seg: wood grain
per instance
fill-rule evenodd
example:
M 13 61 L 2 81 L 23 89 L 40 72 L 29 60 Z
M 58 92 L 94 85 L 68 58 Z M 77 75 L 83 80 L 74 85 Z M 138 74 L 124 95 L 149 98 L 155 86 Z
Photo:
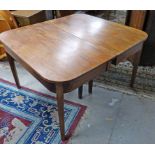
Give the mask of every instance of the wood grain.
M 9 25 L 4 18 L 0 15 L 0 33 L 1 33 L 10 29 L 11 29 Z M 4 59 L 6 56 L 5 50 L 2 43 L 0 41 L 0 60 Z
M 0 16 L 2 16 L 8 24 L 12 30 L 13 29 L 14 29 L 18 27 L 15 19 L 10 12 L 11 11 L 5 10 L 0 10 Z
M 106 71 L 111 60 L 115 58 L 119 57 L 119 61 L 135 53 L 135 59 L 139 59 L 140 53 L 143 43 L 147 39 L 147 34 L 139 30 L 93 17 L 87 15 L 77 14 L 66 17 L 33 25 L 24 27 L 9 31 L 0 34 L 0 40 L 4 45 L 7 52 L 10 64 L 13 65 L 12 70 L 17 86 L 20 86 L 13 62 L 14 59 L 18 61 L 49 90 L 56 93 L 57 97 L 58 108 L 61 137 L 62 141 L 66 139 L 65 133 L 64 112 L 64 94 L 80 87 L 79 92 L 79 97 L 82 98 L 82 84 L 89 81 L 89 93 L 92 93 L 92 80 L 102 72 Z M 132 83 L 134 81 L 137 69 L 137 63 L 135 63 L 135 69 L 133 70 Z
M 143 30 L 144 25 L 147 12 L 146 10 L 130 10 L 129 13 L 128 19 L 129 18 L 127 23 L 126 24 L 130 26 L 138 29 Z
M 141 31 L 118 24 L 110 22 L 100 19 L 86 15 L 77 15 L 77 14 L 62 18 L 33 25 L 24 27 L 3 33 L 0 35 L 0 39 L 10 51 L 12 53 L 18 57 L 23 60 L 23 63 L 27 64 L 30 68 L 45 80 L 49 82 L 62 82 L 69 81 L 78 77 L 94 69 L 100 65 L 114 58 L 128 49 L 137 44 L 144 41 L 147 37 L 146 33 Z
M 93 44 L 96 48 L 100 50 L 104 50 L 103 47 L 105 47 L 112 50 L 114 50 L 110 53 L 116 55 L 121 54 L 122 50 L 123 52 L 125 51 L 131 47 L 132 47 L 140 42 L 145 40 L 147 38 L 147 34 L 144 32 L 140 30 L 119 24 L 95 17 L 87 15 L 80 14 L 76 14 L 74 15 L 68 16 L 61 18 L 60 19 L 51 21 L 54 24 L 61 29 L 69 33 L 70 33 L 79 38 Z
M 14 16 L 19 17 L 27 17 L 28 18 L 42 11 L 43 10 L 15 10 L 17 11 L 13 11 L 11 12 Z

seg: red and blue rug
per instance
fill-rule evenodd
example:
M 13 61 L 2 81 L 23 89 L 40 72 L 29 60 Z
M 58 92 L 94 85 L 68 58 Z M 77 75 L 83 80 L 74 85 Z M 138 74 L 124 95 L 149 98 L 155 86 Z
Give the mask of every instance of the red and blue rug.
M 62 143 L 60 136 L 59 123 L 57 109 L 57 104 L 55 98 L 26 88 L 23 88 L 19 90 L 15 87 L 15 85 L 11 83 L 4 80 L 0 79 L 0 143 L 3 144 L 11 143 L 12 144 L 49 144 L 56 143 L 54 144 Z M 66 134 L 68 133 L 72 134 L 76 127 L 80 119 L 84 113 L 86 109 L 86 107 L 82 105 L 65 100 L 65 124 Z

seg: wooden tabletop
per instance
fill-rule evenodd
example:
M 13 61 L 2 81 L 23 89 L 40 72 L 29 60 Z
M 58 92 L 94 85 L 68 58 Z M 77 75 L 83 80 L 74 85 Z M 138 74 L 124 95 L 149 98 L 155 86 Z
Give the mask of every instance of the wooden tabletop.
M 17 10 L 15 11 L 11 11 L 11 15 L 12 14 L 17 17 L 27 17 L 28 18 L 42 11 L 43 10 Z
M 75 14 L 73 15 L 41 23 L 28 26 L 5 32 L 0 35 L 0 39 L 7 49 L 12 56 L 17 58 L 25 64 L 36 73 L 45 80 L 49 82 L 63 82 L 72 80 L 94 69 L 100 65 L 114 58 L 128 49 L 146 40 L 147 36 L 145 32 L 139 30 L 115 23 L 94 17 L 88 15 L 80 14 Z
M 87 15 L 73 15 L 71 16 L 67 16 L 58 20 L 53 20 L 52 22 L 58 27 L 67 32 L 72 34 L 77 37 L 81 39 L 89 42 L 94 45 L 96 49 L 102 50 L 102 47 L 106 47 L 106 48 L 114 50 L 114 54 L 118 54 L 125 51 L 126 50 L 144 40 L 147 38 L 147 34 L 144 32 L 140 30 L 133 28 L 120 24 L 91 16 Z

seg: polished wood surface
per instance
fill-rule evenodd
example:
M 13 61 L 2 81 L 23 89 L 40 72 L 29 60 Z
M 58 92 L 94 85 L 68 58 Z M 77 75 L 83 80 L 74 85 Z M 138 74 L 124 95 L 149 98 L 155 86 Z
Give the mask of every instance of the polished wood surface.
M 5 19 L 1 16 L 0 17 L 0 33 L 1 33 L 10 29 L 11 29 L 9 25 Z
M 18 27 L 15 19 L 12 15 L 10 11 L 6 10 L 0 10 L 0 16 L 2 16 L 9 25 L 11 29 L 14 29 Z
M 15 16 L 18 17 L 28 17 L 28 18 L 42 11 L 43 10 L 17 10 L 15 11 L 10 12 Z
M 12 72 L 16 83 L 17 88 L 20 89 L 21 88 L 18 77 L 17 72 L 15 65 L 14 59 L 7 53 L 7 56 L 10 66 Z
M 10 11 L 4 10 L 0 10 L 0 33 L 8 30 L 11 29 L 17 28 L 17 24 L 14 18 L 11 14 Z M 6 57 L 6 54 L 3 46 L 0 42 L 0 60 Z
M 17 85 L 20 88 L 18 77 L 14 65 L 14 59 L 20 63 L 35 77 L 49 90 L 56 93 L 58 108 L 59 119 L 61 135 L 61 139 L 65 141 L 66 135 L 65 135 L 64 112 L 64 94 L 80 87 L 79 92 L 79 97 L 82 98 L 82 85 L 87 82 L 89 82 L 89 93 L 92 93 L 93 79 L 97 77 L 102 72 L 106 71 L 109 65 L 109 63 L 112 59 L 117 58 L 116 61 L 121 61 L 134 53 L 136 61 L 132 76 L 132 83 L 134 82 L 137 69 L 137 64 L 143 44 L 147 37 L 146 33 L 139 30 L 118 24 L 103 20 L 98 18 L 80 14 L 76 14 L 70 16 L 29 26 L 24 27 L 6 32 L 0 34 L 0 39 L 4 45 L 7 52 L 12 71 Z
M 119 55 L 121 52 L 126 50 L 142 41 L 143 41 L 147 38 L 147 34 L 143 31 L 116 23 L 105 20 L 87 15 L 83 15 L 77 14 L 61 18 L 57 20 L 54 20 L 51 22 L 61 29 L 67 32 L 72 34 L 77 37 L 83 40 L 87 41 L 95 46 L 95 48 L 99 49 L 100 50 L 104 50 L 103 47 L 105 47 L 114 51 L 110 52 L 115 55 Z
M 15 55 L 20 59 L 21 59 L 35 72 L 45 80 L 49 82 L 63 82 L 71 80 L 76 78 L 84 74 L 111 59 L 117 56 L 128 49 L 137 44 L 145 40 L 147 36 L 144 32 L 131 28 L 118 24 L 110 22 L 100 19 L 86 15 L 77 14 L 66 17 L 58 19 L 53 21 L 49 21 L 25 27 L 4 33 L 0 35 L 1 40 L 14 56 Z
M 127 26 L 133 27 L 137 29 L 143 30 L 146 20 L 147 12 L 146 10 L 128 10 L 127 12 L 126 25 L 129 25 Z M 134 63 L 134 57 L 132 56 L 127 59 L 130 61 L 133 65 Z
M 0 17 L 0 33 L 1 33 L 10 29 L 10 27 L 8 23 L 6 21 L 1 15 Z M 0 60 L 4 59 L 6 56 L 5 50 L 2 43 L 0 43 Z
M 147 16 L 147 11 L 145 10 L 132 10 L 128 11 L 128 18 L 126 24 L 127 25 L 128 25 L 132 27 L 142 30 L 143 30 L 145 22 L 146 14 Z

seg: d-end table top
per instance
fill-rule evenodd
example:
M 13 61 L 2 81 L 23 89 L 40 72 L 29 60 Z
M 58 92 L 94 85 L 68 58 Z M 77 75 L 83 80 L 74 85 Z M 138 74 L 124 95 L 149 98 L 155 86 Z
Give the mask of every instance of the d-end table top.
M 147 36 L 145 32 L 132 28 L 119 24 L 108 21 L 95 17 L 83 14 L 76 14 L 57 19 L 23 27 L 8 31 L 0 34 L 0 40 L 6 48 L 8 53 L 19 60 L 26 65 L 32 70 L 45 80 L 49 82 L 63 82 L 70 81 L 92 70 L 106 62 L 114 58 L 127 50 L 132 47 L 146 40 Z

